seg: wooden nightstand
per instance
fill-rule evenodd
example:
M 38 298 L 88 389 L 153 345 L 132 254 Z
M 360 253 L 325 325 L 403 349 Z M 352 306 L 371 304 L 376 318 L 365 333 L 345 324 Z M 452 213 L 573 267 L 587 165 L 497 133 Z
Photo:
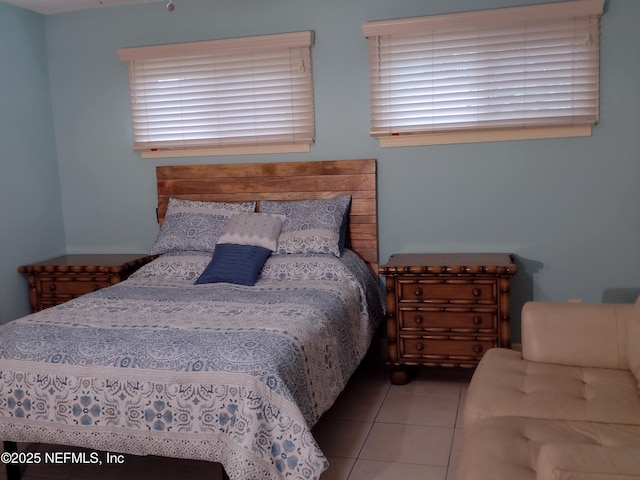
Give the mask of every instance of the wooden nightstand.
M 510 347 L 510 309 L 509 305 L 510 279 L 516 272 L 512 254 L 397 254 L 390 257 L 388 263 L 380 267 L 379 272 L 385 277 L 387 318 L 388 360 L 393 367 L 390 376 L 392 384 L 404 384 L 411 380 L 409 367 L 419 365 L 455 367 L 475 367 L 485 352 L 492 347 Z
M 156 257 L 140 254 L 81 254 L 79 255 L 67 255 L 29 265 L 19 266 L 18 271 L 27 275 L 30 293 L 30 300 L 32 312 L 36 312 L 45 308 L 60 304 L 84 294 L 113 285 L 127 278 L 136 270 Z

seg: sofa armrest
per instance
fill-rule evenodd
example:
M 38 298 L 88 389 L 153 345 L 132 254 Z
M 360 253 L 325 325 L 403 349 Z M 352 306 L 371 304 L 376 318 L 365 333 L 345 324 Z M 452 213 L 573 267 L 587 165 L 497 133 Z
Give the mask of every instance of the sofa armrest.
M 640 479 L 640 445 L 636 447 L 613 447 L 597 445 L 573 444 L 545 444 L 540 449 L 536 465 L 536 480 L 623 480 Z
M 522 309 L 522 353 L 525 360 L 585 367 L 629 369 L 627 349 L 627 324 L 633 308 L 633 304 L 598 304 L 547 302 L 527 302 Z

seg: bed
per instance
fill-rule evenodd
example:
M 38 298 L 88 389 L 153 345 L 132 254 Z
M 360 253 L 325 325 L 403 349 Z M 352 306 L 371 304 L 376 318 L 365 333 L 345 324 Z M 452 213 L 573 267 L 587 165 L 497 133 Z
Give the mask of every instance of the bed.
M 329 464 L 310 432 L 313 425 L 333 403 L 368 350 L 375 331 L 382 320 L 382 297 L 377 279 L 376 161 L 372 160 L 295 162 L 157 167 L 158 221 L 162 225 L 151 252 L 158 257 L 121 283 L 3 325 L 0 332 L 0 436 L 8 447 L 23 442 L 87 447 L 97 451 L 203 460 L 221 463 L 230 479 L 317 479 Z

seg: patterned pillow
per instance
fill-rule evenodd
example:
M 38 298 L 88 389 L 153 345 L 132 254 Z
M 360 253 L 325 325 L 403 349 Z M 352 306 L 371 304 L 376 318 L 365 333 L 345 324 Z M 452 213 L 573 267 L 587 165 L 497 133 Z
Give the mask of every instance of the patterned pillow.
M 268 248 L 252 245 L 242 245 L 226 243 L 216 245 L 211 261 L 194 284 L 220 283 L 218 282 L 232 283 L 249 286 L 253 286 L 262 267 L 272 252 Z
M 261 246 L 272 251 L 276 251 L 279 236 L 284 222 L 286 218 L 284 215 L 277 215 L 262 213 L 236 213 L 231 215 L 225 227 L 223 234 L 219 238 L 218 243 Z
M 153 256 L 173 251 L 196 251 L 213 252 L 216 243 L 223 231 L 227 221 L 231 214 L 235 212 L 255 212 L 255 202 L 233 203 L 193 201 L 170 198 L 166 215 L 161 229 L 150 251 Z
M 279 237 L 277 253 L 281 254 L 310 253 L 322 253 L 340 256 L 344 247 L 346 224 L 351 197 L 347 195 L 328 199 L 315 199 L 296 201 L 262 201 L 260 205 L 260 212 L 287 215 Z

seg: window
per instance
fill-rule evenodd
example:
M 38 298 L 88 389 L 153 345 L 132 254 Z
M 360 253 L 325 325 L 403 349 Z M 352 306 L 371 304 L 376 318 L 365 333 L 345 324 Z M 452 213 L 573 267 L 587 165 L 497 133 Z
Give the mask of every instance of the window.
M 157 46 L 120 49 L 118 53 L 120 60 L 128 63 L 131 108 L 135 151 L 141 151 L 143 156 L 209 155 L 219 153 L 259 153 L 297 151 L 307 151 L 314 138 L 314 120 L 311 58 L 312 32 L 295 33 Z
M 603 7 L 603 0 L 578 0 L 557 3 L 366 23 L 363 28 L 369 47 L 371 134 L 380 138 L 381 146 L 392 146 L 566 136 L 590 135 L 592 126 L 598 121 L 599 101 L 599 20 Z

